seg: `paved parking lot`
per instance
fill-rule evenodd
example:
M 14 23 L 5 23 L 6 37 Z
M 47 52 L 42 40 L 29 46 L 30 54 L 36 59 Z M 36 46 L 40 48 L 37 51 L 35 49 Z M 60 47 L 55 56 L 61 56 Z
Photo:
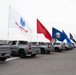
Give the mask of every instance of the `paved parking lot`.
M 76 49 L 72 49 L 74 50 L 59 52 L 60 53 L 56 52 L 52 52 L 51 54 L 40 54 L 35 57 L 36 58 L 32 57 L 27 57 L 23 59 L 22 59 L 18 57 L 12 57 L 5 61 L 6 62 L 1 62 L 0 60 L 0 75 L 76 75 Z

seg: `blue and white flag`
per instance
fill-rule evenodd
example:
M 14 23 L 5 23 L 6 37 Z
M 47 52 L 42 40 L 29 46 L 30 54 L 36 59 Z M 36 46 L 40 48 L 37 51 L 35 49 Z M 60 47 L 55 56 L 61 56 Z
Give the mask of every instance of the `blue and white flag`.
M 9 9 L 9 22 L 8 20 L 9 24 L 9 28 L 14 28 L 20 30 L 22 34 L 30 40 L 33 40 L 31 39 L 32 37 L 32 30 L 31 29 L 23 18 L 16 10 L 11 7 Z M 15 34 L 15 33 L 14 32 L 14 34 Z
M 65 36 L 62 32 L 57 29 L 53 27 L 52 28 L 52 38 L 54 38 L 58 40 L 59 41 L 63 42 L 65 40 Z

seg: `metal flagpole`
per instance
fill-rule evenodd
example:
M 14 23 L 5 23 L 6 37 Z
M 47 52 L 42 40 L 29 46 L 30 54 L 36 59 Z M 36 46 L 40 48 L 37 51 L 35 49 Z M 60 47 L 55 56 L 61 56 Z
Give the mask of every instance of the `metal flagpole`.
M 10 16 L 10 7 L 9 5 L 8 16 L 8 27 L 7 38 L 7 42 L 8 44 L 9 36 L 9 22 L 10 18 L 9 20 Z

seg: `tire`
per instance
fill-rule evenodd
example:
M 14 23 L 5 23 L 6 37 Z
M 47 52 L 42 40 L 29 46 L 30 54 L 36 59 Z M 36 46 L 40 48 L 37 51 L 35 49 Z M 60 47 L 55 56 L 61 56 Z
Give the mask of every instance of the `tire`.
M 59 52 L 59 48 L 57 46 L 55 49 L 55 52 Z
M 69 48 L 65 47 L 66 50 L 69 50 L 67 49 Z
M 49 51 L 48 49 L 47 54 L 50 54 L 50 50 Z
M 0 61 L 4 61 L 8 58 L 0 58 Z
M 45 54 L 45 49 L 41 48 L 41 54 Z
M 57 51 L 60 52 L 62 52 L 62 50 Z
M 32 57 L 35 57 L 37 55 L 35 54 L 31 54 Z
M 26 56 L 26 55 L 24 50 L 20 50 L 19 53 L 20 58 L 25 58 Z

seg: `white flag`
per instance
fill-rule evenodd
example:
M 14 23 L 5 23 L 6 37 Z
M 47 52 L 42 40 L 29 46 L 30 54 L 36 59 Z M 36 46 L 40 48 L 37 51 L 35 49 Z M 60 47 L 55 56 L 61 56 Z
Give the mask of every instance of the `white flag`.
M 8 20 L 9 24 L 9 28 L 15 28 L 20 30 L 24 36 L 30 40 L 32 40 L 32 30 L 31 29 L 23 18 L 16 10 L 11 7 L 9 7 L 9 22 Z M 15 34 L 15 33 L 14 32 L 14 34 Z

